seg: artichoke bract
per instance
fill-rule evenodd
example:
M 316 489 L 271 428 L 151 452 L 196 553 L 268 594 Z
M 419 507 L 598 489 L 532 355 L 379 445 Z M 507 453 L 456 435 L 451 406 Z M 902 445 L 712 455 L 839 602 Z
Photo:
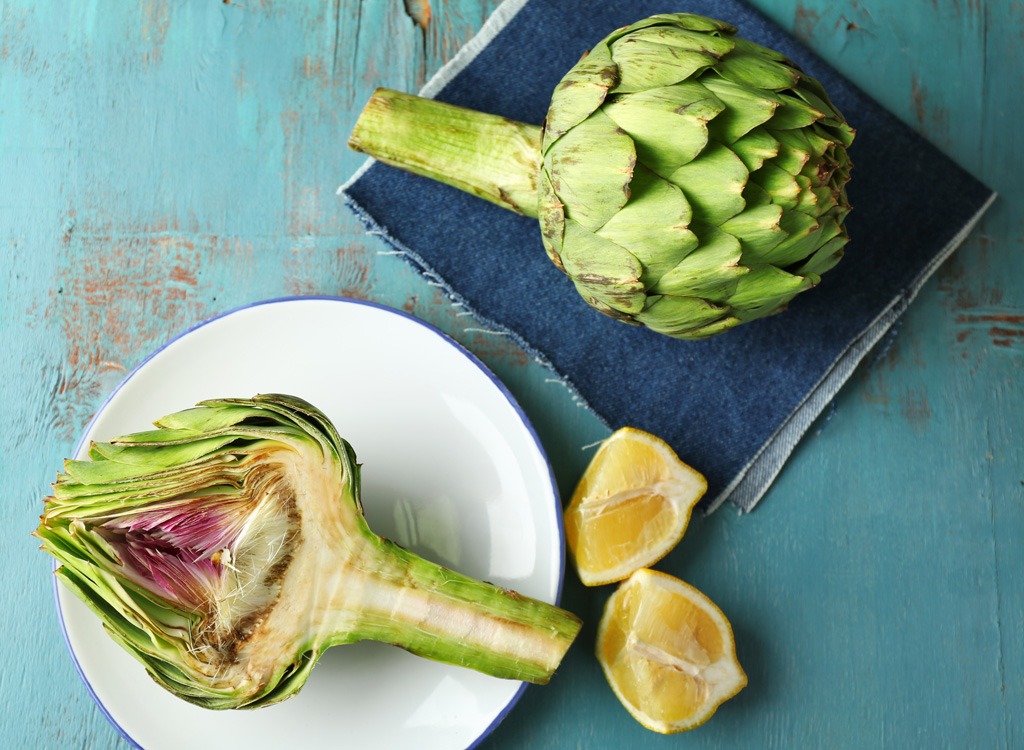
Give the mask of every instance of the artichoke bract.
M 278 702 L 298 692 L 325 648 L 364 639 L 396 644 L 416 654 L 501 677 L 543 683 L 549 679 L 581 627 L 578 618 L 556 607 L 464 576 L 427 561 L 370 531 L 361 511 L 359 469 L 352 449 L 321 411 L 294 396 L 266 395 L 248 399 L 213 400 L 156 421 L 156 429 L 90 445 L 89 460 L 67 461 L 49 497 L 36 535 L 60 564 L 55 574 L 100 617 L 108 633 L 140 662 L 157 683 L 183 699 L 210 709 L 254 708 Z
M 795 295 L 818 284 L 821 275 L 841 259 L 848 237 L 843 223 L 850 209 L 845 190 L 851 168 L 847 152 L 855 133 L 830 101 L 823 87 L 780 54 L 739 37 L 732 24 L 691 14 L 657 15 L 613 32 L 590 50 L 555 87 L 543 128 L 385 89 L 375 91 L 356 124 L 349 145 L 385 162 L 451 185 L 523 214 L 539 218 L 544 248 L 589 305 L 612 317 L 681 339 L 704 339 L 741 323 L 780 311 Z

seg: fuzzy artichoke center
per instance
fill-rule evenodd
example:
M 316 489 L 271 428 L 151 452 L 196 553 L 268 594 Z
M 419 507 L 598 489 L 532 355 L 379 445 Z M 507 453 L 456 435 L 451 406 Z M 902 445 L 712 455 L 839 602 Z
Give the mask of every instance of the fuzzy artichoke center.
M 356 536 L 344 532 L 356 519 L 346 517 L 344 502 L 324 502 L 324 498 L 341 498 L 350 488 L 338 465 L 323 458 L 319 451 L 280 445 L 242 458 L 242 479 L 227 480 L 223 472 L 212 472 L 209 482 L 166 507 L 157 507 L 135 516 L 127 524 L 114 519 L 103 524 L 103 535 L 117 551 L 131 579 L 197 617 L 186 638 L 189 662 L 215 686 L 237 690 L 249 685 L 254 692 L 273 678 L 283 655 L 307 647 L 324 628 L 323 609 L 329 602 L 315 600 L 314 593 L 324 593 L 323 571 L 334 569 L 351 555 Z M 340 590 L 340 579 L 332 590 Z

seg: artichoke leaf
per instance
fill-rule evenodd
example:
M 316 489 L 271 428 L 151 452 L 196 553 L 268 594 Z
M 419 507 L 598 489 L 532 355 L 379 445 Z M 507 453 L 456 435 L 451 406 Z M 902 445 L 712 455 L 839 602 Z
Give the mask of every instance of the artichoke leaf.
M 638 166 L 631 187 L 631 196 L 627 204 L 598 231 L 598 235 L 629 251 L 644 266 L 643 282 L 650 287 L 665 273 L 676 265 L 698 245 L 697 236 L 688 228 L 692 218 L 692 211 L 681 190 L 675 185 L 657 176 L 642 166 Z
M 774 137 L 793 150 L 809 154 L 812 159 L 817 160 L 823 157 L 835 143 L 834 139 L 828 137 L 827 132 L 821 125 L 817 124 L 801 130 L 778 130 L 773 133 Z
M 720 224 L 743 210 L 746 204 L 743 195 L 744 188 L 750 175 L 740 158 L 728 147 L 712 142 L 705 151 L 693 160 L 679 168 L 671 176 L 670 181 L 680 187 L 702 223 Z
M 812 84 L 796 86 L 793 90 L 793 94 L 813 109 L 822 113 L 821 124 L 830 127 L 838 127 L 845 123 L 838 113 L 827 96 L 820 96 L 819 91 L 823 94 L 819 87 Z M 813 80 L 805 77 L 801 81 Z
M 636 325 L 641 325 L 633 320 L 633 314 L 617 309 L 622 306 L 613 293 L 609 294 L 604 290 L 593 287 L 577 280 L 573 279 L 573 285 L 582 300 L 589 306 L 606 316 L 622 322 L 632 323 Z
M 787 238 L 787 232 L 779 225 L 783 215 L 783 207 L 773 204 L 752 207 L 724 222 L 721 227 L 725 232 L 737 238 L 740 242 L 743 252 L 744 262 L 757 261 Z
M 845 202 L 845 196 L 841 196 L 843 191 L 842 188 L 837 189 L 830 185 L 813 189 L 811 192 L 815 195 L 816 199 L 814 209 L 823 216 L 828 216 L 834 219 L 837 223 L 841 223 L 844 219 L 849 209 L 841 199 Z
M 616 124 L 632 137 L 636 145 L 637 156 L 641 163 L 659 175 L 667 177 L 681 166 L 691 161 L 708 145 L 707 123 L 719 114 L 726 106 L 706 88 L 694 80 L 632 94 L 614 96 L 602 109 Z
M 741 319 L 732 315 L 729 315 L 711 323 L 694 328 L 689 329 L 686 334 L 686 338 L 692 340 L 699 340 L 709 338 L 724 332 L 742 323 Z
M 633 140 L 600 110 L 566 133 L 545 155 L 544 167 L 559 200 L 566 208 L 565 215 L 595 232 L 627 203 L 636 162 L 636 153 Z
M 804 256 L 798 256 L 801 247 L 806 248 L 808 255 L 815 247 L 813 238 L 820 227 L 817 218 L 798 211 L 783 211 L 779 219 L 779 226 L 783 239 L 769 247 L 758 248 L 750 247 L 745 249 L 745 261 L 754 264 L 769 264 L 785 267 Z
M 781 225 L 790 235 L 770 252 L 765 254 L 765 259 L 773 265 L 785 268 L 796 264 L 813 254 L 818 248 L 838 235 L 841 230 L 837 222 L 829 217 L 820 217 L 816 219 L 795 211 L 785 213 Z
M 709 326 L 716 324 L 721 325 L 731 317 L 729 307 L 718 305 L 698 297 L 683 297 L 667 295 L 652 295 L 643 310 L 634 316 L 636 320 L 651 330 L 669 335 L 677 335 L 695 330 L 705 329 Z
M 742 262 L 743 253 L 740 241 L 722 230 L 708 226 L 701 226 L 697 232 L 701 245 L 657 281 L 651 290 L 652 294 L 668 295 L 678 297 L 704 297 L 713 301 L 726 301 L 736 285 L 738 279 L 750 271 Z
M 852 143 L 857 132 L 846 122 L 842 121 L 837 125 L 831 126 L 830 129 L 836 139 L 844 148 L 848 148 Z M 844 149 L 843 156 L 844 160 L 849 158 Z
M 112 503 L 117 502 L 122 493 L 156 499 L 165 488 L 181 485 L 200 475 L 208 476 L 212 470 L 208 461 L 198 461 L 173 468 L 156 467 L 151 474 L 137 474 L 133 472 L 131 476 L 105 481 L 106 477 L 116 472 L 98 473 L 99 481 L 95 484 L 81 481 L 66 473 L 60 474 L 54 489 L 55 498 L 62 501 L 56 513 L 71 501 L 80 498 L 89 498 L 88 504 L 93 507 L 102 502 L 101 497 Z M 227 453 L 221 460 L 218 475 L 224 485 L 236 482 L 238 459 Z
M 258 428 L 247 427 L 237 427 L 238 422 L 234 422 L 216 430 L 212 429 L 203 433 L 194 429 L 178 428 L 151 430 L 142 431 L 112 439 L 111 443 L 121 445 L 129 445 L 147 449 L 157 447 L 188 443 L 220 434 L 244 434 L 256 437 L 272 434 L 275 438 L 299 437 L 303 434 L 293 426 L 285 424 L 276 424 Z
M 843 186 L 847 180 L 841 170 L 841 165 L 827 157 L 819 159 L 808 161 L 800 172 L 807 180 L 808 189 L 815 189 L 823 187 Z
M 538 212 L 540 222 L 542 243 L 548 256 L 557 267 L 564 271 L 560 257 L 563 244 L 565 221 L 564 207 L 555 192 L 548 174 L 542 170 L 538 178 L 539 193 Z
M 843 233 L 822 244 L 806 261 L 793 268 L 793 272 L 800 275 L 821 275 L 836 265 L 843 258 L 845 246 L 848 242 L 848 237 Z
M 789 89 L 797 85 L 802 76 L 799 72 L 786 63 L 769 59 L 738 46 L 733 52 L 725 57 L 715 66 L 715 70 L 724 78 L 734 83 L 747 87 L 777 91 Z
M 759 126 L 772 121 L 775 114 L 783 103 L 782 98 L 773 92 L 759 89 L 753 90 L 724 79 L 708 75 L 700 81 L 726 105 L 726 109 L 711 123 L 712 132 L 716 139 L 724 143 L 732 143 Z
M 168 445 L 196 440 L 197 434 L 196 430 L 188 428 L 169 428 L 167 429 L 144 430 L 117 438 L 116 442 L 124 444 L 147 445 Z
M 70 496 L 66 493 L 54 492 L 54 497 L 61 502 L 61 507 L 51 514 L 51 518 L 71 517 L 82 519 L 98 518 L 111 519 L 133 514 L 138 507 L 143 504 L 154 510 L 161 510 L 175 506 L 175 499 L 181 491 L 182 487 L 188 488 L 190 479 L 183 482 L 170 482 L 158 487 L 132 485 L 116 491 L 104 492 L 94 488 L 92 492 L 85 492 Z M 226 500 L 233 495 L 239 495 L 241 491 L 235 484 L 225 484 L 218 487 L 216 493 Z M 211 491 L 196 483 L 196 496 Z
M 71 567 L 67 565 L 57 570 L 57 576 L 67 586 L 97 615 L 106 623 L 115 623 L 106 629 L 130 653 L 145 664 L 142 655 L 159 655 L 164 657 L 161 661 L 174 661 L 180 659 L 181 650 L 169 645 L 171 641 L 158 637 L 154 638 L 139 623 L 146 620 L 139 616 L 141 609 L 136 604 L 126 605 L 122 602 L 128 598 L 119 587 L 106 586 L 106 577 L 99 575 L 86 575 L 85 566 Z
M 616 37 L 647 27 L 665 24 L 693 31 L 711 33 L 718 33 L 731 36 L 737 33 L 737 28 L 733 25 L 724 21 L 690 13 L 674 13 L 670 14 L 657 14 L 622 29 L 616 33 Z
M 712 53 L 699 49 L 687 49 L 631 36 L 612 44 L 612 57 L 617 67 L 619 80 L 611 90 L 612 93 L 631 93 L 671 85 L 685 80 L 697 73 L 714 65 L 718 60 Z M 670 59 L 672 64 L 666 64 Z
M 735 292 L 730 299 L 736 317 L 746 321 L 755 319 L 776 312 L 797 294 L 813 286 L 820 280 L 815 275 L 801 276 L 788 273 L 771 265 L 765 265 L 752 268 L 750 273 L 738 280 Z
M 650 26 L 635 30 L 628 35 L 628 40 L 623 39 L 617 40 L 610 45 L 614 57 L 618 51 L 619 45 L 636 40 L 654 44 L 661 44 L 678 50 L 704 53 L 720 60 L 733 51 L 736 43 L 732 36 L 710 34 L 683 28 L 675 23 Z M 684 78 L 690 78 L 698 69 L 687 71 Z
M 632 314 L 643 309 L 645 294 L 642 280 L 643 268 L 639 260 L 624 248 L 587 230 L 570 218 L 566 223 L 565 240 L 561 258 L 566 272 L 574 281 L 578 287 L 617 311 Z
M 785 63 L 791 67 L 795 67 L 786 55 L 751 41 L 742 37 L 737 37 L 733 39 L 736 50 L 748 54 L 756 55 L 765 59 Z
M 583 121 L 599 108 L 604 101 L 610 88 L 618 84 L 618 69 L 606 44 L 600 44 L 590 51 L 572 68 L 554 89 L 545 121 L 541 147 L 544 154 L 552 143 Z
M 780 92 L 779 97 L 782 101 L 782 105 L 776 109 L 769 125 L 772 130 L 781 130 L 806 128 L 822 120 L 825 116 L 824 112 L 812 106 L 796 96 Z
M 827 144 L 827 148 L 835 150 L 838 144 L 841 148 L 842 158 L 848 160 L 849 156 L 846 152 L 856 135 L 856 131 L 844 120 L 837 124 L 830 118 L 823 118 L 804 130 L 810 137 L 817 136 L 823 138 Z M 805 84 L 812 79 L 803 79 Z
M 201 407 L 189 408 L 167 416 L 155 421 L 153 424 L 165 431 L 176 430 L 199 432 L 206 432 L 231 427 L 248 418 L 262 416 L 260 410 L 245 406 L 226 406 L 216 409 Z
M 193 441 L 156 446 L 143 451 L 134 446 L 122 445 L 106 442 L 94 442 L 90 448 L 90 455 L 93 459 L 100 458 L 110 459 L 108 463 L 102 465 L 107 468 L 111 466 L 140 466 L 145 468 L 145 473 L 150 473 L 157 469 L 170 467 L 193 461 L 218 450 L 237 438 L 233 435 L 223 434 L 205 438 L 200 432 Z M 83 469 L 95 469 L 95 461 L 80 462 Z
M 72 533 L 72 526 L 68 525 L 59 527 L 40 530 L 38 536 L 46 541 L 52 550 L 52 554 L 58 562 L 66 558 L 70 555 L 76 555 L 83 545 Z M 98 561 L 104 559 L 112 563 L 118 563 L 119 559 L 114 551 L 107 545 L 102 545 L 96 556 Z
M 826 185 L 817 187 L 809 186 L 802 192 L 797 205 L 797 210 L 803 213 L 814 216 L 825 216 L 838 206 L 838 197 L 834 189 Z
M 107 484 L 125 481 L 165 468 L 156 463 L 151 467 L 143 463 L 128 464 L 94 465 L 94 461 L 80 460 L 69 460 L 64 462 L 64 471 L 58 478 L 61 484 L 70 486 L 85 485 L 89 486 L 95 483 Z
M 779 153 L 770 162 L 793 176 L 801 174 L 808 165 L 814 166 L 811 161 L 811 155 L 808 150 L 802 149 L 791 141 L 787 142 L 784 138 L 779 137 L 780 144 Z M 780 134 L 791 133 L 798 133 L 802 131 L 773 131 Z
M 797 177 L 770 162 L 768 162 L 750 176 L 751 182 L 760 186 L 771 196 L 773 202 L 787 209 L 793 209 L 797 207 L 800 195 L 800 184 Z
M 754 207 L 772 204 L 772 196 L 763 188 L 754 181 L 750 181 L 744 188 L 743 195 L 745 202 L 745 211 Z
M 761 126 L 748 132 L 736 140 L 728 144 L 745 165 L 749 172 L 753 172 L 760 168 L 768 160 L 777 156 L 780 149 L 780 141 Z M 722 142 L 720 138 L 715 140 Z

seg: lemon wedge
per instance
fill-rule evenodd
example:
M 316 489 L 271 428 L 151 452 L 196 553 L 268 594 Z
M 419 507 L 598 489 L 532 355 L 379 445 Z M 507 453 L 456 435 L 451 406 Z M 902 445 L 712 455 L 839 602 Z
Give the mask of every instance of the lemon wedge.
M 677 545 L 686 530 L 693 508 L 707 490 L 705 477 L 683 462 L 666 442 L 651 434 L 635 428 L 625 427 L 616 431 L 602 443 L 578 484 L 564 516 L 566 540 L 581 581 L 589 587 L 623 580 L 636 570 L 653 565 Z
M 620 585 L 607 602 L 597 633 L 597 658 L 614 693 L 634 718 L 646 728 L 664 734 L 687 731 L 706 722 L 721 704 L 738 693 L 747 683 L 747 678 L 737 659 L 731 625 L 719 608 L 697 589 L 670 575 L 641 568 Z

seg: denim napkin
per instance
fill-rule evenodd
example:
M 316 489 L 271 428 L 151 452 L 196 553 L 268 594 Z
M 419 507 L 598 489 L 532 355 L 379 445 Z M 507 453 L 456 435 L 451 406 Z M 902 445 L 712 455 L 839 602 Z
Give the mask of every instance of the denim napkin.
M 886 334 L 933 271 L 965 238 L 995 195 L 769 20 L 740 0 L 505 0 L 474 39 L 427 86 L 421 95 L 535 124 L 543 121 L 552 89 L 583 52 L 614 29 L 653 14 L 686 11 L 727 20 L 740 28 L 740 35 L 780 51 L 822 82 L 858 134 L 850 154 L 855 166 L 847 191 L 854 209 L 847 222 L 851 238 L 844 260 L 814 289 L 799 296 L 782 315 L 746 324 L 707 341 L 683 342 L 617 322 L 591 310 L 544 254 L 537 222 L 439 184 L 375 162 L 365 165 L 340 191 L 365 224 L 475 315 L 480 324 L 511 337 L 549 367 L 611 428 L 629 425 L 660 435 L 709 479 L 706 512 L 727 501 L 747 512 L 762 497 L 799 440 L 872 346 Z

